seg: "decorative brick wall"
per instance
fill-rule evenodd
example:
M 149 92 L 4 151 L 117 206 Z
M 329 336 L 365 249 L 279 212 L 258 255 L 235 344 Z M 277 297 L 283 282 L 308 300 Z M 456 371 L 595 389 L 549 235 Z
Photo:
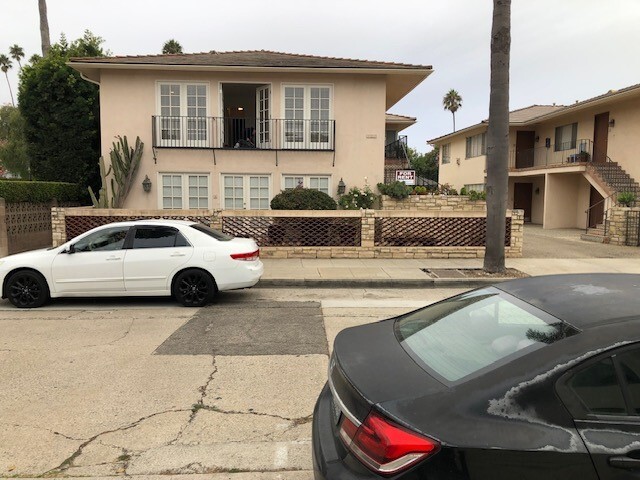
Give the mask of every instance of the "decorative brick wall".
M 631 239 L 627 239 L 628 223 L 628 217 L 631 211 L 634 216 L 639 214 L 634 212 L 640 212 L 640 207 L 623 207 L 618 206 L 610 208 L 609 219 L 608 239 L 610 244 L 621 245 L 627 245 Z M 637 233 L 636 236 L 635 240 L 637 240 Z
M 167 218 L 200 221 L 222 231 L 241 228 L 247 235 L 262 239 L 261 254 L 267 258 L 478 258 L 484 257 L 484 247 L 475 239 L 475 243 L 470 243 L 465 225 L 475 226 L 476 235 L 484 235 L 478 229 L 478 225 L 484 222 L 486 216 L 484 211 L 442 209 L 427 211 L 394 210 L 326 211 L 265 211 L 191 210 L 179 211 L 157 210 L 146 211 L 118 209 L 75 208 L 71 209 L 53 208 L 52 213 L 53 237 L 54 246 L 66 242 L 68 232 L 73 230 L 77 236 L 79 225 L 86 229 L 105 223 L 145 218 Z M 294 236 L 295 244 L 283 246 L 269 246 L 269 225 L 295 227 L 299 225 L 313 225 L 314 218 L 321 224 L 332 218 L 338 220 L 342 219 L 359 220 L 360 235 L 351 237 L 357 241 L 350 246 L 341 242 L 338 246 L 329 242 L 323 246 L 306 246 L 301 236 Z M 409 226 L 423 229 L 430 224 L 431 229 L 440 229 L 435 233 L 415 234 L 411 245 L 395 246 L 384 245 L 379 239 L 376 244 L 376 221 L 392 218 L 403 219 Z M 507 212 L 510 231 L 505 243 L 507 257 L 518 257 L 522 256 L 523 228 L 523 213 L 520 209 Z M 262 233 L 251 235 L 251 227 Z M 344 236 L 337 236 L 340 240 L 344 243 Z M 436 243 L 430 243 L 432 238 L 438 239 Z M 455 228 L 450 228 L 449 223 L 455 224 Z M 442 222 L 445 218 L 453 221 Z M 397 234 L 402 237 L 402 230 Z
M 479 212 L 486 212 L 486 202 L 482 200 L 475 201 L 471 201 L 468 196 L 444 195 L 411 195 L 405 199 L 399 200 L 393 198 L 386 195 L 381 196 L 381 209 L 386 210 L 432 211 L 456 211 Z

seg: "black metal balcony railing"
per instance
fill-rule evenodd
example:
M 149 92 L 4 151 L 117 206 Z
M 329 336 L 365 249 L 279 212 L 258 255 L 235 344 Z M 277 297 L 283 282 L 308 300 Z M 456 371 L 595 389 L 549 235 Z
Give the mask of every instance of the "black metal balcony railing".
M 220 117 L 152 116 L 153 147 L 221 149 L 301 150 L 318 150 L 333 151 L 335 147 L 335 120 L 305 119 L 265 119 Z
M 407 147 L 407 136 L 399 136 L 397 140 L 385 146 L 385 159 L 391 159 L 408 160 Z
M 567 164 L 583 163 L 592 161 L 593 149 L 593 142 L 588 139 L 581 139 L 574 142 L 570 142 L 554 145 L 537 147 L 530 149 L 511 150 L 509 160 L 509 169 L 515 169 L 552 166 Z

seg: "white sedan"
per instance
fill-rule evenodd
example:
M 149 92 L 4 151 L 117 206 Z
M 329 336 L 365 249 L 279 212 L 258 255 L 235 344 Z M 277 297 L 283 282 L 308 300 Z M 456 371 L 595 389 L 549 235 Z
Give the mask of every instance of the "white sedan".
M 202 306 L 209 302 L 218 291 L 246 288 L 254 286 L 263 274 L 264 268 L 259 258 L 259 247 L 253 239 L 232 237 L 195 222 L 167 220 L 146 220 L 112 223 L 95 228 L 58 247 L 21 253 L 0 259 L 0 280 L 2 284 L 2 298 L 7 298 L 18 308 L 34 308 L 43 305 L 49 298 L 89 296 L 159 296 L 172 295 L 185 306 Z

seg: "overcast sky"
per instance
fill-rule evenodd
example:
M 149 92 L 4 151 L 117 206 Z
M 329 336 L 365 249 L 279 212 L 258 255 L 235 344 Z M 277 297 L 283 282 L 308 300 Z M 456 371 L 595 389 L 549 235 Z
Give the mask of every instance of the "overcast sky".
M 442 108 L 442 96 L 453 87 L 463 97 L 463 105 L 456 115 L 457 129 L 477 123 L 488 116 L 490 36 L 492 0 L 271 0 L 222 1 L 218 0 L 47 0 L 52 44 L 64 33 L 69 40 L 78 39 L 86 28 L 105 39 L 104 47 L 116 55 L 159 54 L 164 41 L 173 37 L 181 43 L 185 52 L 244 50 L 260 49 L 309 54 L 433 65 L 434 73 L 393 108 L 390 112 L 418 117 L 418 124 L 406 130 L 410 145 L 421 151 L 430 150 L 425 141 L 452 131 L 451 114 Z M 568 104 L 640 82 L 640 0 L 512 0 L 511 109 L 537 104 Z M 17 43 L 24 48 L 27 57 L 41 52 L 37 0 L 0 0 L 0 53 L 8 54 L 9 46 Z M 11 103 L 6 78 L 0 78 L 0 104 Z M 16 63 L 8 75 L 16 96 L 18 67 Z

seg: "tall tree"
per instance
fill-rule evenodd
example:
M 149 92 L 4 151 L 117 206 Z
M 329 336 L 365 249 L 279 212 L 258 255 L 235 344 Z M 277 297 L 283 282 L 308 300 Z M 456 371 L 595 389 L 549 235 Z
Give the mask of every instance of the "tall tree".
M 438 146 L 429 152 L 423 154 L 408 146 L 408 154 L 411 168 L 415 170 L 418 176 L 437 182 L 438 180 Z
M 458 109 L 462 106 L 462 98 L 456 90 L 452 89 L 443 97 L 443 105 L 445 110 L 449 110 L 453 116 L 453 130 L 455 133 L 455 114 Z
M 163 46 L 162 51 L 163 54 L 181 54 L 184 52 L 180 43 L 174 39 L 169 39 L 171 40 L 166 41 Z
M 11 173 L 25 179 L 29 179 L 29 169 L 30 163 L 27 151 L 27 144 L 24 132 L 24 121 L 18 108 L 8 105 L 0 107 L 0 165 Z
M 493 17 L 491 37 L 491 68 L 489 118 L 487 137 L 487 181 L 486 185 L 487 217 L 486 251 L 484 261 L 484 269 L 489 272 L 502 272 L 505 267 L 505 240 L 508 181 L 508 147 L 509 125 L 509 75 L 511 31 L 511 0 L 493 0 Z
M 20 69 L 21 70 L 22 68 L 20 60 L 25 57 L 24 50 L 19 45 L 15 44 L 11 46 L 9 51 L 10 55 L 13 59 L 17 61 Z
M 42 55 L 46 56 L 51 47 L 48 21 L 46 0 L 38 0 L 40 23 L 41 44 L 42 50 Z
M 8 70 L 12 68 L 12 63 L 9 57 L 3 54 L 0 54 L 0 68 L 5 74 L 10 93 L 13 107 L 15 104 L 10 83 L 8 76 Z
M 97 86 L 82 79 L 79 73 L 66 64 L 70 57 L 94 57 L 104 55 L 101 45 L 104 41 L 87 30 L 83 37 L 70 43 L 63 39 L 56 44 L 52 45 L 48 55 L 23 68 L 19 90 L 19 107 L 25 122 L 25 133 L 28 143 L 28 153 L 31 160 L 31 171 L 34 178 L 38 180 L 74 182 L 97 190 L 100 186 L 98 163 L 100 152 L 99 99 Z

